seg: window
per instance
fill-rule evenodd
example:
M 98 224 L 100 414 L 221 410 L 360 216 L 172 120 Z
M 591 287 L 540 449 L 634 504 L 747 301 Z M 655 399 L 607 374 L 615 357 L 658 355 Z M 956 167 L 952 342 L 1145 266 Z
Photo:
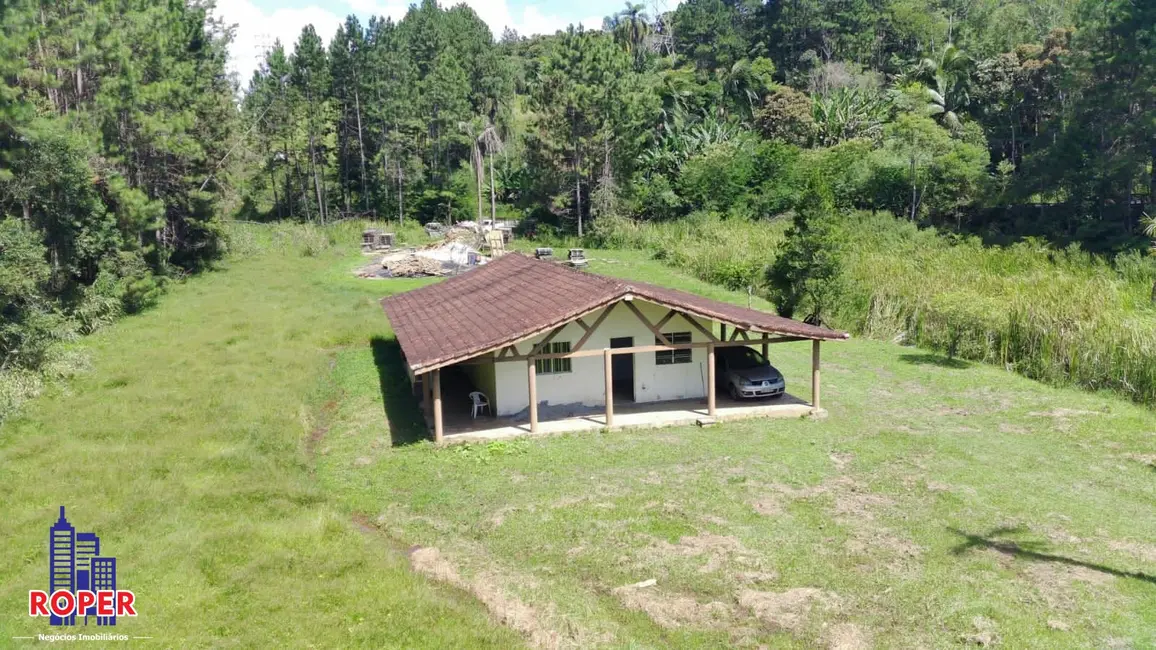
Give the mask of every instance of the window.
M 535 361 L 535 366 L 537 374 L 552 374 L 567 373 L 571 372 L 571 359 L 567 358 L 557 358 L 553 359 L 539 359 Z M 553 354 L 564 354 L 571 352 L 571 346 L 570 342 L 552 342 L 549 347 L 549 352 Z
M 656 351 L 655 356 L 656 365 L 669 365 L 676 364 L 691 363 L 692 359 L 692 349 L 683 349 Z M 672 344 L 687 344 L 691 343 L 691 336 L 690 332 L 676 332 L 663 334 Z M 662 341 L 656 337 L 655 341 L 655 345 L 663 345 Z

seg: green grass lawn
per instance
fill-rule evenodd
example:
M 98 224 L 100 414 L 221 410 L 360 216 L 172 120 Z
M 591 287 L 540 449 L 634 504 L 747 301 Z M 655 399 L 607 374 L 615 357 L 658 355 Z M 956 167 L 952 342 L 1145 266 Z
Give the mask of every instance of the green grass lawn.
M 829 419 L 749 421 L 716 427 L 582 434 L 436 449 L 429 445 L 391 447 L 414 436 L 417 410 L 396 385 L 402 370 L 389 337 L 369 349 L 351 348 L 338 352 L 329 391 L 336 406 L 316 464 L 320 488 L 400 542 L 432 548 L 414 559 L 418 569 L 474 592 L 501 618 L 540 645 L 614 646 L 933 647 L 998 643 L 1006 647 L 1152 647 L 1156 642 L 1156 475 L 1152 412 L 1114 397 L 1048 387 L 996 368 L 946 359 L 915 349 L 862 340 L 824 346 L 824 402 Z M 741 303 L 748 298 L 689 279 L 635 253 L 587 251 L 596 272 L 642 278 Z M 809 343 L 774 345 L 774 360 L 802 398 L 809 398 Z M 653 578 L 655 587 L 628 587 Z
M 88 339 L 95 370 L 0 426 L 0 642 L 49 629 L 25 616 L 27 590 L 47 588 L 46 532 L 62 503 L 79 530 L 94 530 L 118 561 L 122 586 L 136 591 L 140 615 L 117 628 L 165 647 L 368 647 L 595 646 L 950 647 L 973 642 L 1018 647 L 1148 647 L 1156 645 L 1156 414 L 1113 397 L 1051 388 L 989 366 L 951 361 L 913 349 L 860 340 L 824 346 L 824 420 L 751 421 L 714 427 L 596 433 L 438 448 L 417 441 L 422 433 L 397 348 L 375 299 L 423 282 L 357 280 L 347 272 L 361 260 L 345 250 L 310 244 L 255 256 L 177 287 L 154 309 Z M 745 304 L 747 297 L 702 284 L 635 253 L 587 251 L 595 271 L 676 286 Z M 795 395 L 808 399 L 809 346 L 787 343 L 771 348 Z
M 230 264 L 228 269 L 194 278 L 165 297 L 159 307 L 88 339 L 95 370 L 57 393 L 31 402 L 23 415 L 0 428 L 0 648 L 15 643 L 11 638 L 51 632 L 46 620 L 27 618 L 27 590 L 48 588 L 47 532 L 62 504 L 77 529 L 97 532 L 104 553 L 118 557 L 119 586 L 135 591 L 139 615 L 110 628 L 77 629 L 153 637 L 155 647 L 511 647 L 522 640 L 488 618 L 485 607 L 459 589 L 436 583 L 410 571 L 403 543 L 354 522 L 344 496 L 321 489 L 311 471 L 308 439 L 323 438 L 325 405 L 318 392 L 339 350 L 367 352 L 369 335 L 386 330 L 376 299 L 382 286 L 359 282 L 335 270 L 353 263 L 330 252 L 311 258 L 291 250 Z

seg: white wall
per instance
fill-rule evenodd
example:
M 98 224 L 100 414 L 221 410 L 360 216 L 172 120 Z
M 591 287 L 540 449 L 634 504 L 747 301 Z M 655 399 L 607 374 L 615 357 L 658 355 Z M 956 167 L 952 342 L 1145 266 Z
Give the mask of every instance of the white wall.
M 475 389 L 486 395 L 491 403 L 491 408 L 496 402 L 497 388 L 496 367 L 491 358 L 478 359 L 476 363 L 464 364 L 461 367 L 469 378 Z
M 706 397 L 707 352 L 705 348 L 692 349 L 692 363 L 656 366 L 654 352 L 634 354 L 634 394 L 637 402 L 649 402 Z M 537 394 L 540 406 L 579 405 L 586 407 L 604 406 L 604 360 L 602 356 L 571 358 L 571 373 L 537 374 Z M 497 415 L 514 415 L 529 407 L 527 365 L 526 361 L 496 361 L 496 393 L 495 402 Z M 618 304 L 584 345 L 583 350 L 599 350 L 609 347 L 611 338 L 633 337 L 635 346 L 654 345 L 654 335 L 624 304 Z M 681 316 L 676 316 L 662 328 L 663 333 L 690 332 L 693 342 L 707 342 L 707 338 Z M 657 324 L 669 311 L 666 307 L 636 299 L 634 303 L 651 323 Z M 585 331 L 575 323 L 569 323 L 552 341 L 557 342 L 569 341 L 573 347 L 582 337 Z M 520 354 L 526 355 L 546 334 L 517 343 Z M 584 322 L 591 325 L 597 320 L 601 311 L 583 317 Z M 709 320 L 698 319 L 709 332 L 713 324 Z

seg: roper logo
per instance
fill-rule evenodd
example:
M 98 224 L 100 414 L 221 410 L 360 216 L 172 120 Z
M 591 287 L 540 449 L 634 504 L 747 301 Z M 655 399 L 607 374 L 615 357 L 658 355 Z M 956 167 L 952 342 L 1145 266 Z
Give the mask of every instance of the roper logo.
M 79 617 L 87 626 L 91 619 L 99 626 L 115 626 L 118 616 L 136 616 L 134 592 L 117 588 L 116 558 L 100 554 L 100 538 L 93 532 L 77 532 L 65 517 L 65 508 L 61 505 L 59 519 L 49 529 L 49 591 L 29 590 L 29 615 L 33 617 L 47 616 L 52 626 L 75 626 Z

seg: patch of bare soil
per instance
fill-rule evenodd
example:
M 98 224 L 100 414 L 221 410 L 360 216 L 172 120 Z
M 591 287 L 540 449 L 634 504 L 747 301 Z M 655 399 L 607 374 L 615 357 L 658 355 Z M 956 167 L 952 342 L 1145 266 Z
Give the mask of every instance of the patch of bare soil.
M 783 505 L 778 499 L 773 496 L 764 496 L 749 502 L 749 503 L 756 513 L 765 516 L 775 516 L 783 513 Z
M 698 569 L 700 573 L 712 573 L 735 564 L 750 564 L 753 558 L 752 554 L 736 537 L 707 533 L 702 533 L 692 536 L 683 536 L 676 545 L 662 540 L 656 545 L 662 554 L 689 557 L 704 557 L 705 561 Z
M 1130 459 L 1150 467 L 1156 469 L 1156 454 L 1129 454 L 1126 456 Z
M 880 511 L 895 507 L 896 503 L 894 499 L 888 496 L 867 491 L 863 485 L 851 480 L 836 481 L 832 483 L 833 508 L 836 520 L 851 529 L 852 534 L 846 545 L 847 550 L 853 553 L 869 555 L 880 552 L 903 559 L 916 558 L 921 554 L 923 549 L 912 541 L 900 536 L 889 528 L 878 522 L 877 517 Z
M 1069 588 L 1075 583 L 1084 583 L 1092 585 L 1106 585 L 1116 580 L 1114 575 L 1081 565 L 1071 565 L 1063 563 L 1042 561 L 1031 563 L 1026 572 L 1034 583 L 1042 589 L 1059 590 Z
M 329 431 L 329 426 L 326 424 L 336 410 L 338 404 L 336 400 L 330 400 L 323 405 L 317 417 L 317 421 L 316 425 L 310 428 L 310 432 L 305 441 L 305 453 L 308 461 L 311 465 L 318 454 L 320 445 Z M 304 419 L 308 418 L 308 414 L 303 413 L 302 418 Z M 332 360 L 330 366 L 331 370 L 333 366 Z
M 988 387 L 980 387 L 982 388 L 970 389 L 963 394 L 969 402 L 981 407 L 983 411 L 988 412 L 1004 411 L 1010 409 L 1014 404 L 1013 400 L 1005 392 Z
M 466 579 L 461 576 L 455 565 L 444 557 L 436 547 L 415 547 L 409 554 L 410 564 L 414 570 L 435 580 L 446 583 L 470 593 L 480 600 L 500 623 L 507 625 L 525 636 L 533 647 L 551 649 L 582 646 L 592 640 L 573 637 L 573 626 L 566 626 L 571 630 L 571 635 L 565 635 L 544 624 L 538 612 L 501 588 L 494 576 L 483 574 L 471 579 Z
M 710 533 L 703 533 L 692 536 L 682 536 L 676 546 L 666 542 L 662 542 L 670 551 L 676 554 L 688 556 L 738 554 L 750 554 L 738 539 L 732 536 L 727 536 Z
M 837 516 L 860 518 L 866 520 L 874 520 L 876 509 L 894 506 L 896 502 L 891 497 L 862 491 L 862 486 L 852 483 L 834 493 L 834 511 Z
M 842 471 L 854 460 L 854 454 L 837 452 L 832 452 L 829 456 L 830 459 L 835 466 L 837 470 Z
M 926 394 L 929 392 L 927 388 L 920 383 L 916 382 L 906 382 L 900 385 L 900 393 L 908 395 L 921 395 Z
M 664 593 L 655 586 L 628 585 L 614 589 L 613 592 L 627 608 L 646 613 L 655 623 L 665 628 L 693 627 L 698 628 L 725 628 L 732 619 L 732 611 L 730 606 L 720 602 L 701 603 L 693 598 L 685 595 Z
M 937 416 L 969 416 L 973 414 L 971 410 L 956 407 L 940 406 L 933 410 Z
M 927 480 L 924 485 L 928 491 L 935 492 L 951 492 L 952 488 L 950 485 L 934 481 Z
M 842 623 L 832 627 L 825 636 L 828 650 L 869 650 L 871 646 L 869 635 L 857 625 L 849 623 Z
M 1043 417 L 1062 418 L 1084 416 L 1103 415 L 1103 413 L 1094 411 L 1064 408 L 1060 407 L 1047 411 L 1040 411 L 1030 412 L 1029 415 L 1035 417 Z
M 697 567 L 697 571 L 702 574 L 721 572 L 738 582 L 765 581 L 773 580 L 775 575 L 759 556 L 741 543 L 736 537 L 709 533 L 702 533 L 692 536 L 683 536 L 676 545 L 663 540 L 656 540 L 646 549 L 647 563 L 652 563 L 655 558 L 693 558 L 701 560 L 701 564 Z
M 773 582 L 779 578 L 778 573 L 774 571 L 744 571 L 736 574 L 735 577 L 740 583 L 750 585 L 756 585 Z
M 1021 426 L 1007 423 L 1000 423 L 999 428 L 999 432 L 1007 434 L 1018 434 L 1020 435 L 1029 433 L 1027 429 Z
M 828 609 L 838 607 L 839 601 L 837 596 L 816 588 L 795 588 L 782 592 L 769 592 L 746 589 L 739 591 L 737 595 L 739 604 L 748 610 L 764 624 L 773 630 L 779 630 L 795 632 L 802 628 L 813 608 L 819 606 Z
M 977 645 L 983 647 L 988 647 L 996 644 L 999 640 L 999 636 L 997 630 L 997 624 L 989 618 L 982 616 L 975 616 L 972 621 L 974 632 L 962 635 L 962 641 L 968 644 Z
M 1040 561 L 1021 566 L 1017 572 L 1020 579 L 1034 587 L 1037 596 L 1046 606 L 1055 611 L 1069 611 L 1077 608 L 1080 602 L 1089 597 L 1083 590 L 1092 590 L 1098 598 L 1111 598 L 1112 592 L 1108 587 L 1116 578 L 1112 575 L 1087 567 L 1054 562 Z M 1002 564 L 1009 569 L 1015 566 L 1009 559 Z
M 1124 552 L 1129 554 L 1145 562 L 1156 563 L 1156 545 L 1149 544 L 1128 540 L 1112 540 L 1107 542 L 1107 546 L 1113 550 Z

